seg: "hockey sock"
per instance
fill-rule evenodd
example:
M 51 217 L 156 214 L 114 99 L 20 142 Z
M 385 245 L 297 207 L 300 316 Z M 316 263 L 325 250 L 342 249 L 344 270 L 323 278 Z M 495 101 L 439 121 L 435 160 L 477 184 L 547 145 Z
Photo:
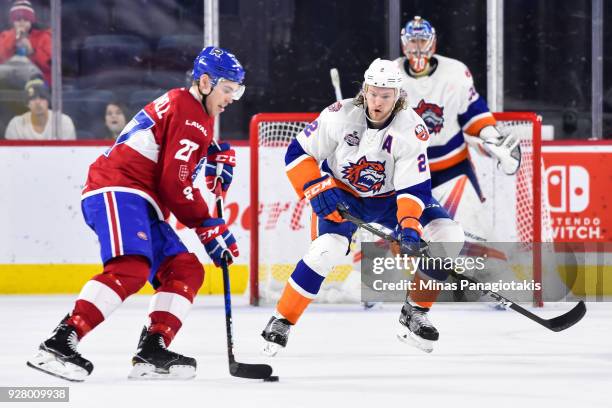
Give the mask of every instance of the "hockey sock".
M 296 266 L 285 287 L 277 306 L 277 311 L 294 325 L 298 320 L 304 311 L 314 298 L 319 291 L 322 283 L 325 278 L 317 273 L 312 269 L 302 260 Z
M 420 272 L 414 273 L 413 283 L 415 288 L 410 291 L 408 298 L 409 303 L 415 306 L 426 308 L 431 308 L 440 293 L 440 289 L 428 289 L 427 284 L 431 279 L 427 277 L 422 276 Z
M 106 263 L 103 273 L 95 276 L 84 285 L 78 297 L 71 315 L 65 323 L 75 327 L 79 340 L 103 321 L 129 296 L 142 288 L 146 282 L 149 271 L 149 264 L 146 258 L 136 255 L 127 255 L 115 258 Z
M 194 254 L 188 253 L 182 253 L 172 257 L 168 258 L 162 263 L 156 276 L 161 283 L 151 301 L 149 309 L 149 315 L 151 322 L 148 333 L 160 333 L 164 339 L 164 343 L 168 346 L 182 326 L 182 323 L 190 310 L 195 296 L 202 285 L 204 278 L 204 271 L 202 265 Z

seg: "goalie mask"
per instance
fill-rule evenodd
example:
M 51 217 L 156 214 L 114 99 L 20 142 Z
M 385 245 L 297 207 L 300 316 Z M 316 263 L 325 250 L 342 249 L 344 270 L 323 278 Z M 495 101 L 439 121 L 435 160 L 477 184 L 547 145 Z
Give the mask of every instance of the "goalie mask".
M 416 15 L 414 19 L 408 22 L 401 32 L 401 39 L 404 53 L 408 60 L 411 70 L 417 73 L 424 71 L 427 67 L 431 58 L 435 52 L 436 46 L 436 34 L 435 30 L 428 21 Z

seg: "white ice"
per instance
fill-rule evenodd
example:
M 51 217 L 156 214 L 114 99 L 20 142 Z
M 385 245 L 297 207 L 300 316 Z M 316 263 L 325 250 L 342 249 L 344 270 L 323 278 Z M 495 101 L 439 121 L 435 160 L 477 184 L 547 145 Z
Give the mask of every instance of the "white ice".
M 259 335 L 273 309 L 269 307 L 252 308 L 239 298 L 235 300 L 234 321 L 237 360 L 243 362 L 264 362 L 272 364 L 281 382 L 268 383 L 231 377 L 228 372 L 222 297 L 200 297 L 170 349 L 197 358 L 198 376 L 192 381 L 153 382 L 127 380 L 130 363 L 146 315 L 148 296 L 132 297 L 79 345 L 80 352 L 96 365 L 92 375 L 83 383 L 70 383 L 27 368 L 25 363 L 73 304 L 73 296 L 0 296 L 0 386 L 70 386 L 70 403 L 0 403 L 2 407 L 62 406 L 115 408 L 137 406 L 142 408 L 165 407 L 369 407 L 533 407 L 612 407 L 612 303 L 587 304 L 588 312 L 582 321 L 564 332 L 553 333 L 512 311 L 498 312 L 480 304 L 438 304 L 429 315 L 441 334 L 433 354 L 426 354 L 400 342 L 394 337 L 400 304 L 386 304 L 379 310 L 364 311 L 357 305 L 312 305 L 292 331 L 288 347 L 272 359 L 260 355 L 261 341 Z M 534 311 L 547 318 L 569 310 L 572 304 L 554 304 Z

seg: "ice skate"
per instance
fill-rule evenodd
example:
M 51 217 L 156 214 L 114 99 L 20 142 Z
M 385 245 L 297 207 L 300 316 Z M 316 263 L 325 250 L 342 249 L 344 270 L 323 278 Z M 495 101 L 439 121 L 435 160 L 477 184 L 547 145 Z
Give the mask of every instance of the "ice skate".
M 136 355 L 132 359 L 133 368 L 128 377 L 130 379 L 161 379 L 184 380 L 194 378 L 196 374 L 196 360 L 171 351 L 167 349 L 163 338 L 161 334 L 151 334 L 147 332 L 145 327 L 143 330 Z
M 275 356 L 278 352 L 280 348 L 284 348 L 287 345 L 291 324 L 287 319 L 282 318 L 280 319 L 272 316 L 267 325 L 261 334 L 265 341 L 265 343 L 262 353 L 268 356 Z
M 51 337 L 44 341 L 39 347 L 37 354 L 27 362 L 28 366 L 54 376 L 76 382 L 80 382 L 90 375 L 93 370 L 93 364 L 78 353 L 76 349 L 79 342 L 75 328 L 65 323 L 67 316 L 55 329 Z
M 397 334 L 398 339 L 404 342 L 412 345 L 428 353 L 433 352 L 433 343 L 439 339 L 439 333 L 427 318 L 427 313 L 430 309 L 410 305 L 407 301 L 402 308 L 399 320 L 401 326 Z

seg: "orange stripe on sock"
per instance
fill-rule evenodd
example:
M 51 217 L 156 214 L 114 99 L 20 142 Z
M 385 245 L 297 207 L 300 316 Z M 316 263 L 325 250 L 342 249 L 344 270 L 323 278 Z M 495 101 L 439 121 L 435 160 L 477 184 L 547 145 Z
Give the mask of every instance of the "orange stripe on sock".
M 429 280 L 421 276 L 421 275 L 418 271 L 414 276 L 413 280 L 414 284 L 414 290 L 411 290 L 409 296 L 410 300 L 420 307 L 427 308 L 431 308 L 435 302 L 441 290 L 431 290 L 423 288 L 422 285 Z
M 288 283 L 285 286 L 283 293 L 277 305 L 278 312 L 294 325 L 303 313 L 307 306 L 311 303 L 312 299 L 307 298 L 299 293 Z

